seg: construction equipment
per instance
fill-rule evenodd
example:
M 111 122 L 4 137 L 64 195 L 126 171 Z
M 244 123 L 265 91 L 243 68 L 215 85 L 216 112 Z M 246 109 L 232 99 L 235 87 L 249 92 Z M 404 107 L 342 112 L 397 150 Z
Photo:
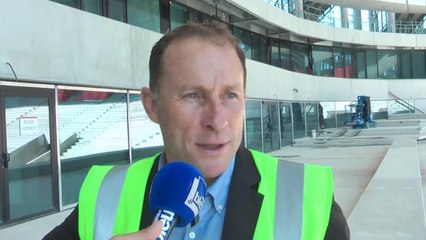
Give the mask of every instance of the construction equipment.
M 345 105 L 345 120 L 344 124 L 347 126 L 351 126 L 353 129 L 358 128 L 367 128 L 374 127 L 376 126 L 376 122 L 374 120 L 373 113 L 371 112 L 370 97 L 368 96 L 357 96 L 357 103 L 354 103 L 347 105 L 349 108 L 349 113 L 347 113 Z

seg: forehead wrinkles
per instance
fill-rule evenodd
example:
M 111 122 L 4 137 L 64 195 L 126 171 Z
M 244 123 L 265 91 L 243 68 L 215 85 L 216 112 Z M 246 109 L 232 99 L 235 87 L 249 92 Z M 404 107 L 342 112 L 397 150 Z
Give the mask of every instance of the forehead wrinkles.
M 206 36 L 194 36 L 192 37 L 186 37 L 179 39 L 177 39 L 170 44 L 165 50 L 161 62 L 164 63 L 166 59 L 169 60 L 178 60 L 186 57 L 188 55 L 181 49 L 184 49 L 183 46 L 191 45 L 191 48 L 184 48 L 193 54 L 196 46 L 198 47 L 204 45 L 208 45 L 216 47 L 227 48 L 233 50 L 232 44 L 227 40 L 220 37 L 215 37 L 209 38 Z M 197 52 L 197 54 L 202 54 L 202 50 L 201 52 Z M 164 64 L 161 65 L 164 67 Z M 161 69 L 164 70 L 164 68 Z
M 173 80 L 176 69 L 176 65 L 179 65 L 179 69 L 199 69 L 201 68 L 193 61 L 201 55 L 207 55 L 202 57 L 207 57 L 209 51 L 218 52 L 213 48 L 219 48 L 224 49 L 227 53 L 221 55 L 221 57 L 230 57 L 229 53 L 235 54 L 235 58 L 239 63 L 239 58 L 232 45 L 225 39 L 218 38 L 206 39 L 203 37 L 187 37 L 173 41 L 165 50 L 161 59 L 160 73 L 158 80 L 158 90 L 160 90 L 161 83 L 167 78 L 171 78 Z M 213 65 L 220 64 L 219 62 L 213 62 Z M 185 74 L 192 74 L 189 72 L 185 72 Z M 205 66 L 200 69 L 203 71 Z M 206 46 L 210 46 L 207 50 Z M 215 54 L 214 57 L 218 57 Z

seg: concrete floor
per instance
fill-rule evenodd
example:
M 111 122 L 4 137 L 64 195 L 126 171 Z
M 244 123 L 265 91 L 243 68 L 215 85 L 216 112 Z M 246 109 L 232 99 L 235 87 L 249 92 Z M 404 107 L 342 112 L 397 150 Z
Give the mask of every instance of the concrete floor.
M 320 147 L 316 148 L 310 147 L 290 147 L 271 153 L 273 155 L 285 160 L 308 163 L 319 165 L 331 166 L 333 169 L 335 193 L 335 198 L 343 210 L 345 217 L 349 217 L 352 211 L 381 162 L 389 146 L 359 146 L 357 147 Z
M 377 128 L 357 130 L 345 129 L 337 129 L 329 130 L 313 140 L 308 138 L 297 140 L 293 147 L 285 148 L 271 154 L 286 160 L 332 166 L 334 171 L 335 191 L 335 199 L 340 205 L 348 221 L 351 232 L 351 239 L 370 239 L 374 240 L 379 239 L 389 240 L 398 239 L 409 239 L 422 240 L 426 239 L 425 209 L 426 201 L 426 141 L 416 141 L 421 136 L 426 135 L 426 128 L 422 129 L 426 124 L 425 120 L 412 121 L 397 120 L 399 121 L 379 121 Z
M 306 138 L 297 140 L 294 145 L 271 153 L 281 159 L 293 161 L 332 166 L 334 174 L 335 198 L 341 207 L 348 221 L 351 231 L 351 240 L 368 239 L 376 240 L 409 239 L 422 240 L 426 239 L 425 211 L 426 187 L 426 141 L 417 141 L 418 137 L 426 134 L 426 120 L 387 120 L 385 121 L 378 121 L 377 128 L 363 129 L 330 129 L 323 132 L 316 138 Z M 62 221 L 69 214 L 70 210 L 68 210 L 9 227 L 0 229 L 0 239 L 39 239 L 51 229 Z

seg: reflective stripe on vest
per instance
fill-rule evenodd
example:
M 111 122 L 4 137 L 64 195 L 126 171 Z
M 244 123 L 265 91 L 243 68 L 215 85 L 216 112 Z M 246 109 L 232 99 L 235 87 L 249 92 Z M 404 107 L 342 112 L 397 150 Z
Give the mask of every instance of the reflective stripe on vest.
M 275 212 L 274 223 L 274 239 L 301 239 L 302 228 L 303 198 L 304 165 L 286 161 L 278 161 L 278 168 L 276 190 Z
M 109 239 L 113 236 L 113 232 L 115 220 L 123 185 L 126 176 L 128 165 L 114 166 L 105 176 L 99 189 L 96 205 L 94 224 L 95 229 L 94 234 L 94 240 L 102 240 Z
M 95 215 L 96 203 L 98 192 L 104 177 L 113 166 L 93 166 L 89 171 L 81 187 L 79 195 L 78 216 L 78 227 L 80 239 L 85 240 L 94 238 L 94 219 Z
M 79 235 L 81 240 L 90 239 L 109 239 L 114 235 L 134 232 L 139 230 L 142 211 L 142 204 L 145 193 L 145 188 L 153 164 L 158 154 L 154 156 L 137 162 L 131 165 L 107 166 L 93 166 L 88 173 L 80 191 L 79 204 Z
M 331 209 L 333 194 L 333 181 L 331 168 L 291 162 L 279 160 L 269 155 L 259 152 L 250 150 L 254 159 L 262 179 L 259 185 L 259 192 L 263 194 L 264 198 L 255 233 L 254 239 L 307 240 L 319 240 L 324 238 L 328 225 Z M 271 184 L 274 180 L 276 184 Z

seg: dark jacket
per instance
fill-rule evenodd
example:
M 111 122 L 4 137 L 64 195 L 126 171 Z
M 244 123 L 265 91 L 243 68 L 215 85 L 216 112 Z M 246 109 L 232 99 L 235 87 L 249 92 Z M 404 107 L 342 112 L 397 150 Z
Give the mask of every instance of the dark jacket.
M 229 191 L 222 236 L 222 240 L 235 240 L 252 239 L 253 237 L 263 199 L 263 196 L 257 191 L 261 178 L 258 172 L 253 159 L 249 151 L 245 148 L 241 148 L 237 151 L 234 171 L 232 177 Z M 333 200 L 329 224 L 325 239 L 330 240 L 343 240 L 350 239 L 349 229 L 345 218 L 339 205 Z M 42 240 L 58 240 L 79 239 L 78 234 L 78 205 L 64 222 L 58 226 L 45 236 Z M 140 226 L 141 229 L 145 228 L 151 224 L 153 218 L 148 214 L 143 214 Z M 148 181 L 147 187 L 150 187 L 153 179 L 158 169 L 158 158 L 151 171 Z M 149 206 L 148 195 L 144 197 L 143 209 L 143 213 L 149 213 Z

